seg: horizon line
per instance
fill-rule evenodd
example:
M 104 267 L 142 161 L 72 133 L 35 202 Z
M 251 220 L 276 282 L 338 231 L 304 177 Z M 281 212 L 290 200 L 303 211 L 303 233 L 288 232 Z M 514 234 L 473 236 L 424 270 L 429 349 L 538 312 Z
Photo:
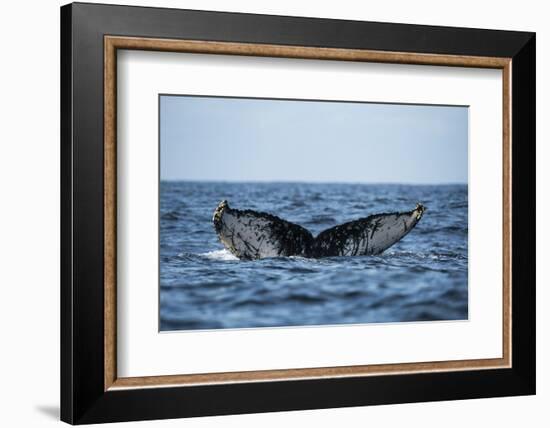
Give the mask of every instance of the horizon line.
M 246 184 L 355 184 L 378 185 L 449 185 L 468 185 L 468 182 L 462 182 L 458 181 L 454 182 L 398 182 L 372 181 L 368 182 L 354 181 L 319 181 L 297 180 L 226 180 L 204 179 L 160 178 L 159 182 L 178 182 L 201 183 L 223 183 Z

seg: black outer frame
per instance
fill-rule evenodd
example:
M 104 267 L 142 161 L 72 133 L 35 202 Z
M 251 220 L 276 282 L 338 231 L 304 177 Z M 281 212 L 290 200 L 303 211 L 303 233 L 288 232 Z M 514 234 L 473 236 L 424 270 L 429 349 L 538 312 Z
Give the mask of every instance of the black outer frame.
M 367 22 L 105 5 L 76 3 L 61 7 L 61 420 L 75 424 L 337 407 L 535 394 L 535 37 L 534 33 Z M 512 207 L 521 207 L 512 212 L 512 368 L 349 378 L 302 380 L 182 387 L 104 391 L 103 188 L 103 35 L 111 35 L 364 49 L 424 53 L 505 57 L 512 58 Z

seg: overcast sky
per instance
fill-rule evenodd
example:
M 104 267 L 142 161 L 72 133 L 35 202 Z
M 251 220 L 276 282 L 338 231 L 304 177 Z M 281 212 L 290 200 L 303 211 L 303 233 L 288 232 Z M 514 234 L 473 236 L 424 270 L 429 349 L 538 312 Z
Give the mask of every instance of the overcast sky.
M 350 182 L 375 183 L 466 183 L 468 176 L 468 107 L 274 100 L 162 95 L 160 100 L 161 180 Z

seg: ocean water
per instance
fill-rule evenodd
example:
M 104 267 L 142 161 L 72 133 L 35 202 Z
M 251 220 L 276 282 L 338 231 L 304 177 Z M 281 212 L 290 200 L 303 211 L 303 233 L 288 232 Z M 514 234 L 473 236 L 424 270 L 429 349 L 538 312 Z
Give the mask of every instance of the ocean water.
M 468 319 L 468 185 L 434 185 L 270 183 L 236 183 L 164 182 L 160 186 L 160 327 L 162 331 L 181 330 L 374 323 L 449 320 Z M 231 207 L 268 212 L 305 227 L 315 235 L 325 229 L 344 222 L 377 213 L 412 210 L 418 201 L 428 208 L 421 221 L 407 236 L 379 256 L 308 259 L 297 257 L 241 261 L 232 256 L 218 240 L 212 224 L 212 213 L 222 199 L 228 200 Z

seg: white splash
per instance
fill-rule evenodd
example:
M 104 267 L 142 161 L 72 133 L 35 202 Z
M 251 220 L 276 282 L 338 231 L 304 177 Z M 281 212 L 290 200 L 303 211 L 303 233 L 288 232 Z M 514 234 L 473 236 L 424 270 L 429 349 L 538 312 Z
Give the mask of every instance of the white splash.
M 206 253 L 200 254 L 202 256 L 212 260 L 231 261 L 238 260 L 238 258 L 232 254 L 226 249 L 221 249 L 223 250 L 219 250 L 211 251 Z

